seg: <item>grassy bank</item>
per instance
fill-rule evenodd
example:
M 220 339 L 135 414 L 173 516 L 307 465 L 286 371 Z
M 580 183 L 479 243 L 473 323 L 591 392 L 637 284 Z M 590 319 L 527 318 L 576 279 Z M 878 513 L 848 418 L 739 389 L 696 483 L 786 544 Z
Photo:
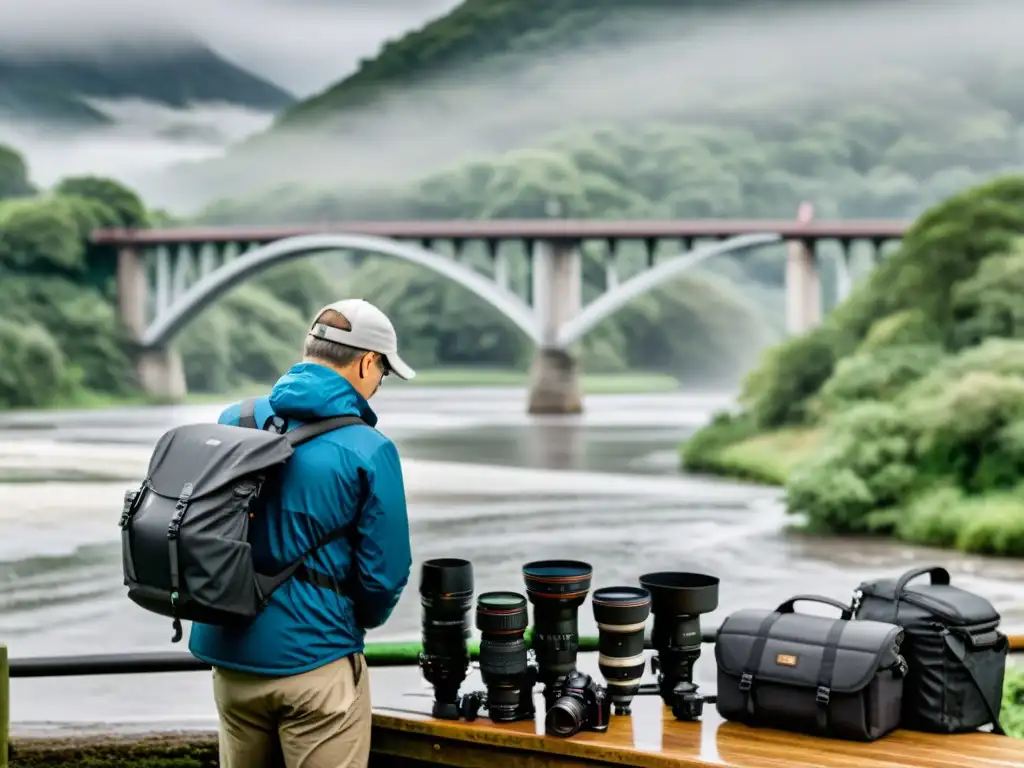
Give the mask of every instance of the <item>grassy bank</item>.
M 686 443 L 681 448 L 681 456 L 684 467 L 690 470 L 772 485 L 784 486 L 789 474 L 797 464 L 811 455 L 821 442 L 822 436 L 820 430 L 791 428 L 744 438 L 734 442 L 712 447 L 705 451 L 689 449 Z

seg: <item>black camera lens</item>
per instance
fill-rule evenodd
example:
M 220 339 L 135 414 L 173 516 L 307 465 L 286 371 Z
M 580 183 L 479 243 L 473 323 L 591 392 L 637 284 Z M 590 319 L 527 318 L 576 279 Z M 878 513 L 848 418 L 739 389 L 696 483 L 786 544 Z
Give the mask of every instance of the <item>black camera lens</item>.
M 656 659 L 652 659 L 652 667 L 658 671 L 660 692 L 663 699 L 679 720 L 695 720 L 700 716 L 703 700 L 692 681 L 692 667 L 701 654 L 700 614 L 712 612 L 718 607 L 719 578 L 705 574 L 682 572 L 659 572 L 640 576 L 640 584 L 651 594 L 651 612 L 655 615 L 651 641 L 657 653 Z
M 651 605 L 651 595 L 646 589 L 626 586 L 603 588 L 595 591 L 592 597 L 593 610 L 599 633 L 599 668 L 606 681 L 610 698 L 617 714 L 630 714 L 632 700 L 639 688 L 639 682 L 645 669 L 644 644 L 644 632 Z
M 606 731 L 609 725 L 610 705 L 605 689 L 595 683 L 589 675 L 574 671 L 567 676 L 557 687 L 557 695 L 545 716 L 545 729 L 547 734 L 564 738 L 570 737 L 584 729 L 600 732 Z
M 512 592 L 490 592 L 479 595 L 477 603 L 476 624 L 481 633 L 480 650 L 480 672 L 487 689 L 486 704 L 491 720 L 497 722 L 509 722 L 534 717 L 532 693 L 534 681 L 527 659 L 527 649 L 524 636 L 528 623 L 527 600 L 520 594 Z
M 545 733 L 563 738 L 571 737 L 580 731 L 585 723 L 586 709 L 584 702 L 576 697 L 564 697 L 554 703 L 552 707 L 547 711 L 545 719 Z
M 566 560 L 546 560 L 531 562 L 523 566 L 523 574 L 528 596 L 534 607 L 534 624 L 533 645 L 539 669 L 539 679 L 545 686 L 545 695 L 550 706 L 552 699 L 547 689 L 576 669 L 576 661 L 579 644 L 578 625 L 578 608 L 585 600 L 591 586 L 592 566 L 582 561 Z
M 474 586 L 472 564 L 464 559 L 442 558 L 425 561 L 421 569 L 420 591 L 422 612 L 422 630 L 423 650 L 419 657 L 420 666 L 425 678 L 435 688 L 434 717 L 458 720 L 458 691 L 467 674 L 469 660 L 467 642 L 471 634 L 470 612 Z

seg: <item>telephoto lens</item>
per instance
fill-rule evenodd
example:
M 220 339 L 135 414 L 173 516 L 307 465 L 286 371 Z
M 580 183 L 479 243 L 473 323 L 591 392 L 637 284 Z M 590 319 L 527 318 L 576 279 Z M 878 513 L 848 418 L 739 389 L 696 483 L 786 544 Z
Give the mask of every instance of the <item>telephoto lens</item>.
M 477 603 L 476 624 L 481 633 L 479 660 L 481 675 L 487 690 L 486 705 L 490 719 L 496 722 L 510 722 L 534 718 L 533 689 L 536 682 L 536 669 L 528 664 L 524 633 L 528 626 L 527 600 L 523 595 L 512 592 L 490 592 L 479 595 Z
M 678 720 L 688 721 L 697 720 L 701 715 L 704 701 L 692 679 L 692 667 L 701 654 L 700 614 L 712 612 L 718 607 L 719 578 L 705 574 L 681 572 L 659 572 L 640 576 L 640 584 L 651 594 L 651 610 L 654 615 L 652 642 L 658 656 L 652 660 L 652 670 L 657 671 L 660 695 Z
M 623 715 L 631 714 L 631 703 L 638 690 L 645 666 L 644 647 L 644 632 L 651 605 L 651 595 L 646 589 L 627 586 L 605 587 L 595 591 L 592 597 L 593 610 L 599 633 L 599 668 L 606 681 L 610 700 L 616 714 Z
M 425 679 L 434 687 L 433 717 L 445 719 L 459 719 L 458 693 L 467 673 L 469 662 L 467 642 L 471 634 L 470 610 L 472 606 L 474 584 L 472 564 L 465 559 L 442 558 L 425 561 L 421 570 L 420 591 L 422 611 L 422 637 L 423 649 L 418 659 Z
M 532 644 L 539 669 L 539 681 L 543 683 L 546 706 L 550 708 L 557 696 L 557 687 L 575 669 L 579 645 L 578 624 L 578 608 L 585 600 L 591 586 L 592 566 L 586 562 L 570 560 L 544 560 L 531 562 L 523 566 L 523 574 L 528 596 L 534 607 L 534 630 Z

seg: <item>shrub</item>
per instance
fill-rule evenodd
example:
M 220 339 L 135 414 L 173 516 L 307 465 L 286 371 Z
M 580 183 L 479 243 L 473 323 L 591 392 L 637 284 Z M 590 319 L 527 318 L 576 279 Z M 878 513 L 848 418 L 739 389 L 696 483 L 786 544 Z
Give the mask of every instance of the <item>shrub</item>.
M 6 274 L 0 277 L 0 307 L 7 318 L 13 321 L 38 324 L 46 328 L 59 345 L 68 361 L 81 372 L 80 384 L 88 389 L 115 394 L 127 394 L 134 389 L 132 369 L 127 349 L 127 341 L 114 307 L 96 290 L 84 287 L 64 278 Z
M 84 243 L 80 236 L 78 223 L 66 205 L 55 199 L 38 198 L 32 199 L 6 201 L 0 208 L 0 268 L 46 274 L 55 271 L 78 273 L 85 269 L 85 254 Z
M 823 326 L 807 334 L 789 339 L 766 352 L 758 368 L 746 380 L 740 401 L 750 412 L 757 425 L 763 429 L 769 429 L 810 422 L 812 415 L 809 400 L 832 374 L 836 361 L 837 334 L 832 329 Z
M 976 345 L 991 337 L 1024 338 L 1024 303 L 1019 299 L 1024 293 L 1024 252 L 1018 242 L 1014 253 L 994 255 L 983 260 L 974 276 L 954 287 L 953 294 L 953 319 L 952 342 L 955 347 L 962 348 Z
M 883 517 L 878 519 L 877 511 L 897 504 L 913 489 L 918 480 L 914 459 L 913 433 L 900 410 L 892 405 L 872 401 L 856 405 L 830 420 L 822 451 L 793 470 L 786 487 L 788 504 L 791 512 L 806 514 L 810 528 L 847 533 L 861 533 L 887 527 L 891 524 Z
M 950 382 L 935 395 L 909 404 L 907 417 L 919 433 L 918 458 L 923 471 L 936 476 L 951 475 L 961 488 L 973 491 L 980 491 L 1016 482 L 1016 456 L 1006 456 L 1001 450 L 1006 427 L 1024 417 L 1024 378 L 1005 376 L 989 372 L 972 372 Z
M 714 469 L 712 458 L 721 449 L 757 434 L 757 426 L 749 414 L 734 414 L 727 412 L 718 412 L 713 418 L 710 423 L 693 434 L 681 447 L 681 456 L 684 467 L 697 471 Z
M 891 314 L 876 321 L 870 328 L 858 351 L 867 352 L 889 347 L 915 345 L 932 345 L 942 341 L 935 325 L 923 312 L 917 309 L 908 309 Z
M 1024 739 L 1024 670 L 1010 665 L 1006 671 L 1002 708 L 1000 715 L 1001 724 L 1008 735 L 1020 739 Z
M 865 400 L 890 400 L 900 393 L 907 385 L 928 373 L 945 357 L 944 351 L 938 345 L 900 345 L 861 352 L 839 361 L 832 375 L 821 389 L 821 404 L 827 410 L 837 410 Z
M 927 375 L 906 388 L 899 398 L 901 404 L 908 405 L 933 396 L 941 392 L 953 381 L 957 380 L 970 373 L 983 372 L 1024 378 L 1024 340 L 994 338 L 984 341 L 981 345 L 964 350 L 955 355 L 948 356 Z
M 51 405 L 62 395 L 66 393 L 74 378 L 72 372 L 66 367 L 65 360 L 57 343 L 42 326 L 34 324 L 19 324 L 0 317 L 0 408 L 30 408 Z
M 54 192 L 60 196 L 80 197 L 100 202 L 116 213 L 116 225 L 124 227 L 139 227 L 147 225 L 147 212 L 141 198 L 133 191 L 115 180 L 96 176 L 67 177 L 55 187 Z
M 0 199 L 29 196 L 35 193 L 34 188 L 29 179 L 28 169 L 23 155 L 10 147 L 0 144 Z
M 1024 486 L 1002 492 L 971 496 L 951 484 L 943 484 L 915 496 L 897 520 L 895 531 L 900 538 L 916 543 L 933 546 L 952 547 L 965 551 L 1002 556 L 1024 557 Z

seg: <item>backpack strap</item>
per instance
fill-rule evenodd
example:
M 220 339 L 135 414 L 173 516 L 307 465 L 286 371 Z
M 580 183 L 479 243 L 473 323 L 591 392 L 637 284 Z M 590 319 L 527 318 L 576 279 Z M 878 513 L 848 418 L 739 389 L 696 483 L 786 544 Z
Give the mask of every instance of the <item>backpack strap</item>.
M 245 428 L 256 429 L 258 428 L 257 422 L 255 418 L 255 410 L 256 398 L 249 398 L 242 401 L 240 405 L 240 417 L 238 426 Z
M 317 586 L 342 594 L 342 590 L 335 580 L 305 568 L 305 560 L 321 548 L 347 535 L 350 528 L 349 524 L 328 532 L 320 537 L 294 561 L 277 573 L 271 575 L 257 574 L 256 580 L 265 606 L 273 592 L 289 579 L 298 574 Z M 359 425 L 369 426 L 358 416 L 340 416 L 304 424 L 285 433 L 284 437 L 293 448 L 326 433 L 345 427 Z
M 286 432 L 284 436 L 293 448 L 328 432 L 344 427 L 358 425 L 368 425 L 359 416 L 338 416 L 307 423 Z
M 346 525 L 328 532 L 322 536 L 298 558 L 276 574 L 270 575 L 257 574 L 257 583 L 262 594 L 264 605 L 268 601 L 273 592 L 289 579 L 298 575 L 320 587 L 342 594 L 340 587 L 335 580 L 308 570 L 305 566 L 305 559 L 326 545 L 344 537 L 348 533 L 350 526 Z

